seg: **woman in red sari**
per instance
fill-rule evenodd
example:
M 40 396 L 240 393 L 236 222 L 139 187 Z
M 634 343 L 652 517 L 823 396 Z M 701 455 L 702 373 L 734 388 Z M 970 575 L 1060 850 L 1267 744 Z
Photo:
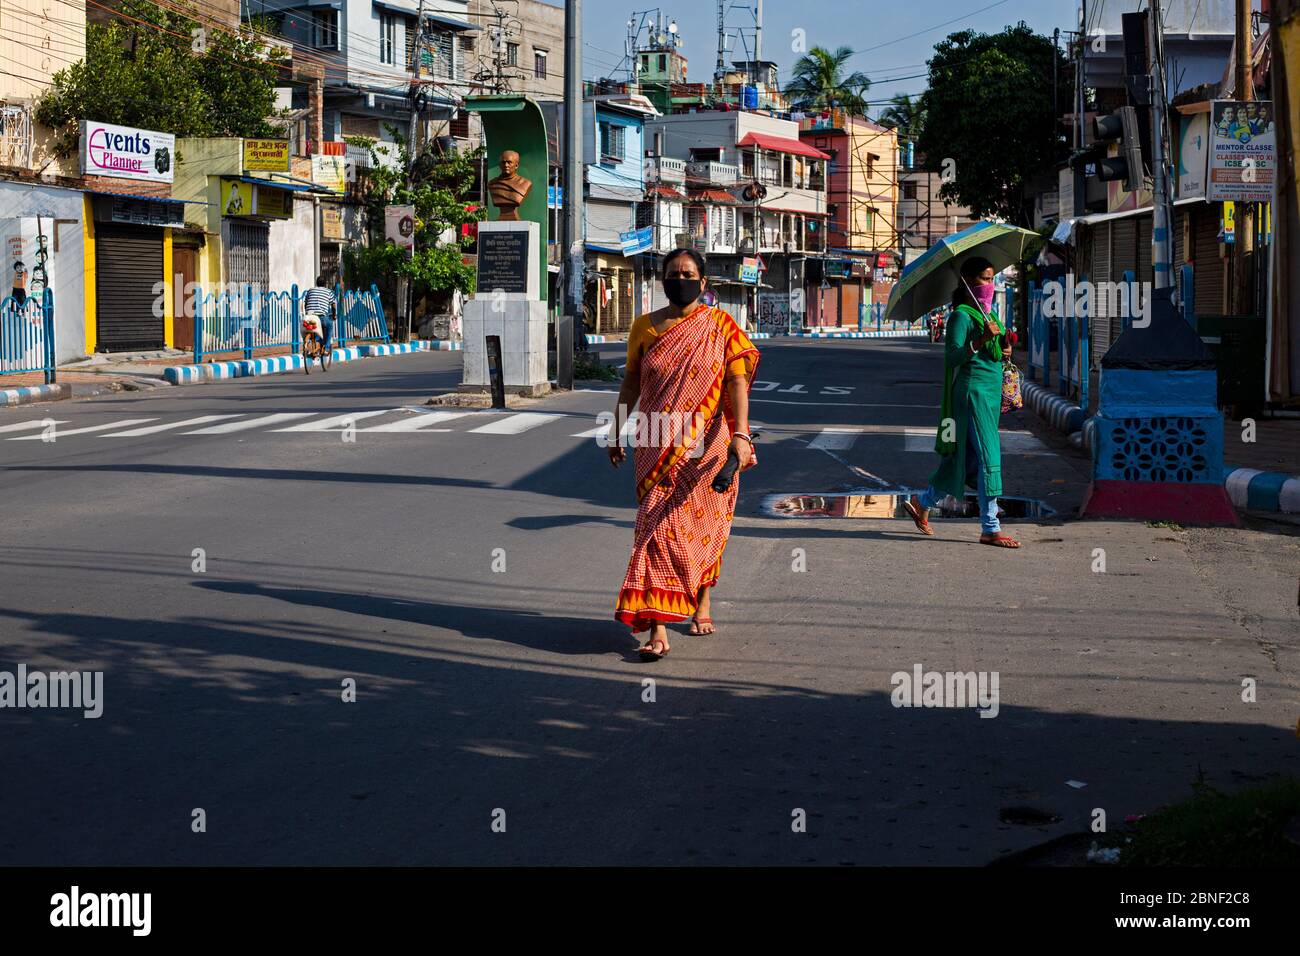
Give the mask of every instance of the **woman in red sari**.
M 629 338 L 626 372 L 613 421 L 608 453 L 615 468 L 627 457 L 619 438 L 630 409 L 640 400 L 640 411 L 631 417 L 638 506 L 632 557 L 617 601 L 615 617 L 636 632 L 651 631 L 641 650 L 642 660 L 658 660 L 670 651 L 666 624 L 690 620 L 689 634 L 713 634 L 709 590 L 717 582 L 738 494 L 738 479 L 722 494 L 710 486 L 732 451 L 743 470 L 757 463 L 748 423 L 748 393 L 760 355 L 730 314 L 699 301 L 706 283 L 704 258 L 692 249 L 677 249 L 663 261 L 663 285 L 670 305 L 635 320 Z

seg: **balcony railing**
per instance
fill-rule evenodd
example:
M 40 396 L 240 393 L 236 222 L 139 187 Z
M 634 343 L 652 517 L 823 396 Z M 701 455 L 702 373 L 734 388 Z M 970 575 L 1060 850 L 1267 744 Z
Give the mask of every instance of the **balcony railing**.
M 739 179 L 739 168 L 735 165 L 709 161 L 703 162 L 692 162 L 686 164 L 686 175 L 696 181 L 725 186 L 734 185 Z
M 646 167 L 645 171 L 647 182 L 656 180 L 663 183 L 685 184 L 687 176 L 687 162 L 677 158 L 661 156 L 651 156 L 646 159 Z

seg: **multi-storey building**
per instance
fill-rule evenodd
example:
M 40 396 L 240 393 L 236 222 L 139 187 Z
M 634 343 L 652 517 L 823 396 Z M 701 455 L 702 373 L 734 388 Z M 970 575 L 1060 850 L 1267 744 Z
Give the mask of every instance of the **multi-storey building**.
M 562 100 L 564 95 L 564 7 L 538 0 L 468 0 L 469 19 L 476 28 L 468 66 L 470 80 L 480 91 L 521 93 L 540 101 Z
M 278 33 L 293 44 L 295 60 L 318 64 L 323 68 L 322 141 L 338 141 L 348 136 L 364 136 L 381 141 L 392 141 L 391 127 L 408 136 L 414 95 L 420 97 L 422 120 L 450 122 L 470 87 L 469 66 L 473 62 L 474 30 L 465 0 L 297 0 L 244 0 L 246 13 L 269 17 Z M 309 89 L 294 92 L 294 107 L 308 107 Z
M 809 273 L 808 324 L 815 326 L 855 326 L 871 304 L 886 302 L 892 285 L 898 238 L 898 145 L 896 132 L 838 108 L 806 117 L 800 124 L 801 139 L 829 155 L 828 206 L 830 214 L 826 229 L 826 258 Z
M 822 256 L 826 248 L 828 154 L 800 140 L 798 122 L 770 115 L 727 108 L 666 115 L 647 123 L 647 166 L 657 178 L 647 185 L 657 208 L 646 215 L 655 228 L 655 251 L 660 254 L 686 242 L 708 255 L 710 281 L 725 307 L 743 321 L 757 325 L 760 305 L 770 317 L 788 309 L 791 289 L 803 287 L 805 260 Z M 678 234 L 672 227 L 680 205 L 684 229 Z M 679 180 L 680 162 L 685 164 L 684 181 Z
M 655 269 L 642 253 L 650 251 L 650 239 L 638 240 L 638 227 L 646 225 L 638 217 L 645 200 L 645 165 L 642 160 L 645 122 L 660 115 L 645 97 L 625 93 L 590 96 L 584 101 L 583 132 L 586 189 L 585 206 L 585 238 L 587 254 L 586 300 L 598 332 L 628 330 L 634 317 L 648 310 Z

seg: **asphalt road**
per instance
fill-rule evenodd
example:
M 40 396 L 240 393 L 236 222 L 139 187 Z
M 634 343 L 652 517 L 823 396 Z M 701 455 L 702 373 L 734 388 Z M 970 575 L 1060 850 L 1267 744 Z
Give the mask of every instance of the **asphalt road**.
M 1199 768 L 1225 788 L 1297 768 L 1296 539 L 1258 531 L 1207 534 L 1108 522 L 1024 521 L 1010 527 L 1027 545 L 1017 554 L 977 546 L 974 521 L 936 522 L 937 538 L 920 538 L 905 520 L 771 518 L 761 508 L 769 496 L 922 485 L 930 471 L 941 359 L 937 345 L 895 341 L 767 343 L 752 398 L 761 465 L 746 475 L 714 609 L 720 632 L 704 639 L 675 634 L 669 659 L 641 665 L 634 639 L 611 618 L 636 513 L 630 468 L 615 472 L 589 436 L 612 392 L 575 391 L 508 413 L 429 414 L 421 403 L 459 380 L 459 354 L 433 353 L 344 364 L 323 375 L 288 375 L 0 410 L 0 488 L 7 508 L 0 530 L 0 668 L 103 670 L 103 717 L 64 710 L 0 709 L 0 864 L 978 864 L 1086 826 L 1098 806 L 1116 820 L 1189 794 Z M 1086 461 L 1019 415 L 1005 418 L 1007 488 L 1068 514 L 1087 487 Z M 1001 707 L 995 720 L 968 709 L 891 707 L 892 673 L 924 669 L 998 671 Z M 1032 828 L 999 822 L 1006 806 L 1042 808 L 1061 822 Z M 1258 702 L 1240 701 L 1244 677 L 1258 679 Z M 1094 573 L 1097 548 L 1106 550 L 1107 573 Z

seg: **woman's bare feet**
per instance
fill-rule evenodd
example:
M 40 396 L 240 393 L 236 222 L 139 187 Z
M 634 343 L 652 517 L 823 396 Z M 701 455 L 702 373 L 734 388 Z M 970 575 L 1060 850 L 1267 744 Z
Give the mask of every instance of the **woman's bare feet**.
M 661 623 L 652 624 L 649 640 L 641 647 L 639 652 L 643 661 L 656 661 L 667 655 L 670 650 L 667 633 L 667 628 Z
M 697 636 L 713 634 L 716 630 L 712 620 L 710 611 L 711 605 L 711 587 L 702 587 L 698 593 L 697 610 L 690 623 L 687 633 Z

